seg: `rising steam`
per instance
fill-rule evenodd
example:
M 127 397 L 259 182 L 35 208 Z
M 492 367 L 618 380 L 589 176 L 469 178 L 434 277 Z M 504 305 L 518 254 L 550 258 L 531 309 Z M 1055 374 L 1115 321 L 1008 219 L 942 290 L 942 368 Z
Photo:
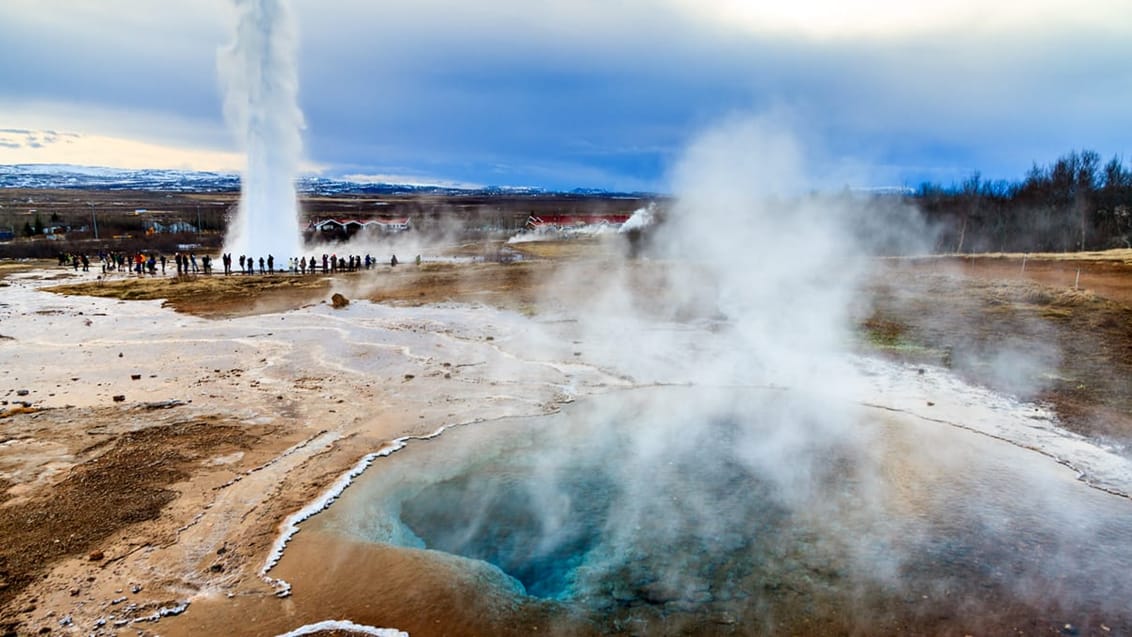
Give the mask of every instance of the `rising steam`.
M 1001 600 L 1021 600 L 1019 615 L 1054 606 L 1056 612 L 1124 613 L 1112 600 L 1128 599 L 1132 512 L 1110 504 L 1023 450 L 945 425 L 953 417 L 964 429 L 982 416 L 1010 427 L 1030 426 L 1030 410 L 963 392 L 948 400 L 947 372 L 905 368 L 855 355 L 854 325 L 876 255 L 919 252 L 932 241 L 915 210 L 899 201 L 882 202 L 850 193 L 814 194 L 807 149 L 780 117 L 768 116 L 730 120 L 696 138 L 672 172 L 673 203 L 639 211 L 628 231 L 648 233 L 640 258 L 562 261 L 542 285 L 539 318 L 492 341 L 491 352 L 506 356 L 483 364 L 482 374 L 503 386 L 516 377 L 515 360 L 545 362 L 545 381 L 561 397 L 600 392 L 547 418 L 486 423 L 438 436 L 416 456 L 400 457 L 346 493 L 325 527 L 363 539 L 473 558 L 471 563 L 436 558 L 436 565 L 462 564 L 481 585 L 486 561 L 515 579 L 492 583 L 510 597 L 525 593 L 582 608 L 603 633 L 670 634 L 743 634 L 890 634 L 889 626 L 923 625 L 927 635 L 969 625 L 976 633 L 982 617 L 1001 617 Z M 922 398 L 927 388 L 942 395 L 948 408 Z M 602 370 L 601 385 L 591 385 L 585 370 Z M 515 386 L 533 382 L 525 366 Z M 804 626 L 813 616 L 825 617 L 827 624 Z M 1021 355 L 1002 359 L 1017 368 Z
M 237 13 L 233 43 L 219 54 L 219 69 L 225 96 L 225 115 L 247 157 L 238 213 L 229 226 L 224 251 L 258 258 L 271 254 L 279 261 L 299 254 L 301 243 L 294 181 L 302 150 L 303 117 L 297 102 L 296 29 L 287 0 L 233 0 Z

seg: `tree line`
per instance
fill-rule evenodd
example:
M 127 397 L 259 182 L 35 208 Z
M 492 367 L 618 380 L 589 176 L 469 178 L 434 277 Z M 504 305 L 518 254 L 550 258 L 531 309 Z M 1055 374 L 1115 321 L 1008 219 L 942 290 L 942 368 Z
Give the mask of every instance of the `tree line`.
M 1054 252 L 1132 248 L 1132 172 L 1118 155 L 1105 163 L 1094 150 L 1070 151 L 1046 166 L 1034 165 L 1021 181 L 985 180 L 976 172 L 959 184 L 946 187 L 929 183 L 922 184 L 912 196 L 927 219 L 938 231 L 935 251 L 940 252 Z

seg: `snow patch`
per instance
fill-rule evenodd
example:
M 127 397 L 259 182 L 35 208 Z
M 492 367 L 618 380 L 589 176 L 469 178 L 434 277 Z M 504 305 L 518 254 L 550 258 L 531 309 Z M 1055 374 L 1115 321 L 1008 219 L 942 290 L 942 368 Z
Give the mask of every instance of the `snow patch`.
M 278 563 L 288 542 L 299 530 L 299 524 L 327 508 L 377 459 L 391 454 L 405 447 L 410 440 L 427 440 L 437 437 L 450 427 L 477 422 L 459 423 L 442 426 L 432 433 L 424 436 L 406 436 L 395 439 L 377 451 L 364 456 L 350 469 L 336 480 L 324 493 L 304 507 L 287 517 L 259 575 L 276 590 L 276 597 L 288 597 L 291 593 L 291 585 L 284 580 L 267 576 L 269 572 Z

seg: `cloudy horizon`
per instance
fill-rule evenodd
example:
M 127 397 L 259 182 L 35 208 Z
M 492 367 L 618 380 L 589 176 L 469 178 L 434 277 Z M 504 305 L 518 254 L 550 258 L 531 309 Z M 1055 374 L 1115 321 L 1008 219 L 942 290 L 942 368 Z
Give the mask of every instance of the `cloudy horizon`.
M 306 123 L 304 171 L 329 176 L 403 176 L 417 182 L 656 191 L 668 191 L 674 163 L 691 138 L 722 120 L 770 113 L 803 135 L 811 158 L 810 178 L 816 187 L 915 186 L 926 180 L 949 185 L 978 170 L 988 179 L 1015 179 L 1073 149 L 1093 149 L 1104 158 L 1132 155 L 1132 76 L 1132 7 L 1119 0 L 1002 2 L 990 7 L 968 0 L 938 0 L 912 5 L 886 0 L 843 2 L 801 0 L 769 7 L 741 0 L 521 1 L 393 0 L 376 5 L 355 0 L 293 1 L 299 29 L 299 100 Z M 65 163 L 116 167 L 239 170 L 242 160 L 234 137 L 225 125 L 216 53 L 230 42 L 234 11 L 226 0 L 188 2 L 9 0 L 0 6 L 0 38 L 7 44 L 0 70 L 0 163 Z

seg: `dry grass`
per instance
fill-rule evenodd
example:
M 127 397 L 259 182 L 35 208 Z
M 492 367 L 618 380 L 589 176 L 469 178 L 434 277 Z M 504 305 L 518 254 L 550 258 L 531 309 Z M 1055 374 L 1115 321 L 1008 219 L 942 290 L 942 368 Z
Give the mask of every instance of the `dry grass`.
M 68 295 L 83 295 L 126 300 L 164 300 L 165 305 L 179 311 L 205 317 L 217 317 L 247 315 L 296 307 L 319 300 L 329 288 L 330 282 L 325 276 L 276 274 L 272 275 L 198 275 L 175 277 L 146 277 L 65 285 L 48 288 L 51 292 Z
M 1075 290 L 1070 286 L 1045 283 L 1065 280 L 1042 268 L 1050 262 L 1039 262 L 1024 275 L 1014 265 L 1004 269 L 996 259 L 967 259 L 956 269 L 939 260 L 889 261 L 867 288 L 867 313 L 858 319 L 867 343 L 876 351 L 907 361 L 947 365 L 966 379 L 1012 394 L 1021 387 L 1028 397 L 1048 401 L 1055 406 L 1066 427 L 1088 436 L 1104 437 L 1132 448 L 1132 366 L 1132 307 L 1128 303 L 1128 289 L 1132 281 L 1132 270 L 1121 264 L 1088 268 L 1082 263 L 1082 278 L 1092 289 Z M 992 363 L 999 352 L 1025 357 L 1029 364 L 1011 370 Z M 939 352 L 924 359 L 924 352 Z
M 0 281 L 11 275 L 36 270 L 40 270 L 55 266 L 56 262 L 48 260 L 5 260 L 0 262 Z
M 1132 265 L 1132 249 L 1113 249 L 1102 251 L 1074 252 L 1056 252 L 1006 253 L 1002 252 L 971 254 L 957 254 L 939 255 L 928 257 L 920 257 L 920 259 L 952 259 L 956 258 L 985 260 L 983 259 L 1034 260 L 1064 262 L 1077 262 L 1081 261 L 1100 262 L 1114 262 Z

